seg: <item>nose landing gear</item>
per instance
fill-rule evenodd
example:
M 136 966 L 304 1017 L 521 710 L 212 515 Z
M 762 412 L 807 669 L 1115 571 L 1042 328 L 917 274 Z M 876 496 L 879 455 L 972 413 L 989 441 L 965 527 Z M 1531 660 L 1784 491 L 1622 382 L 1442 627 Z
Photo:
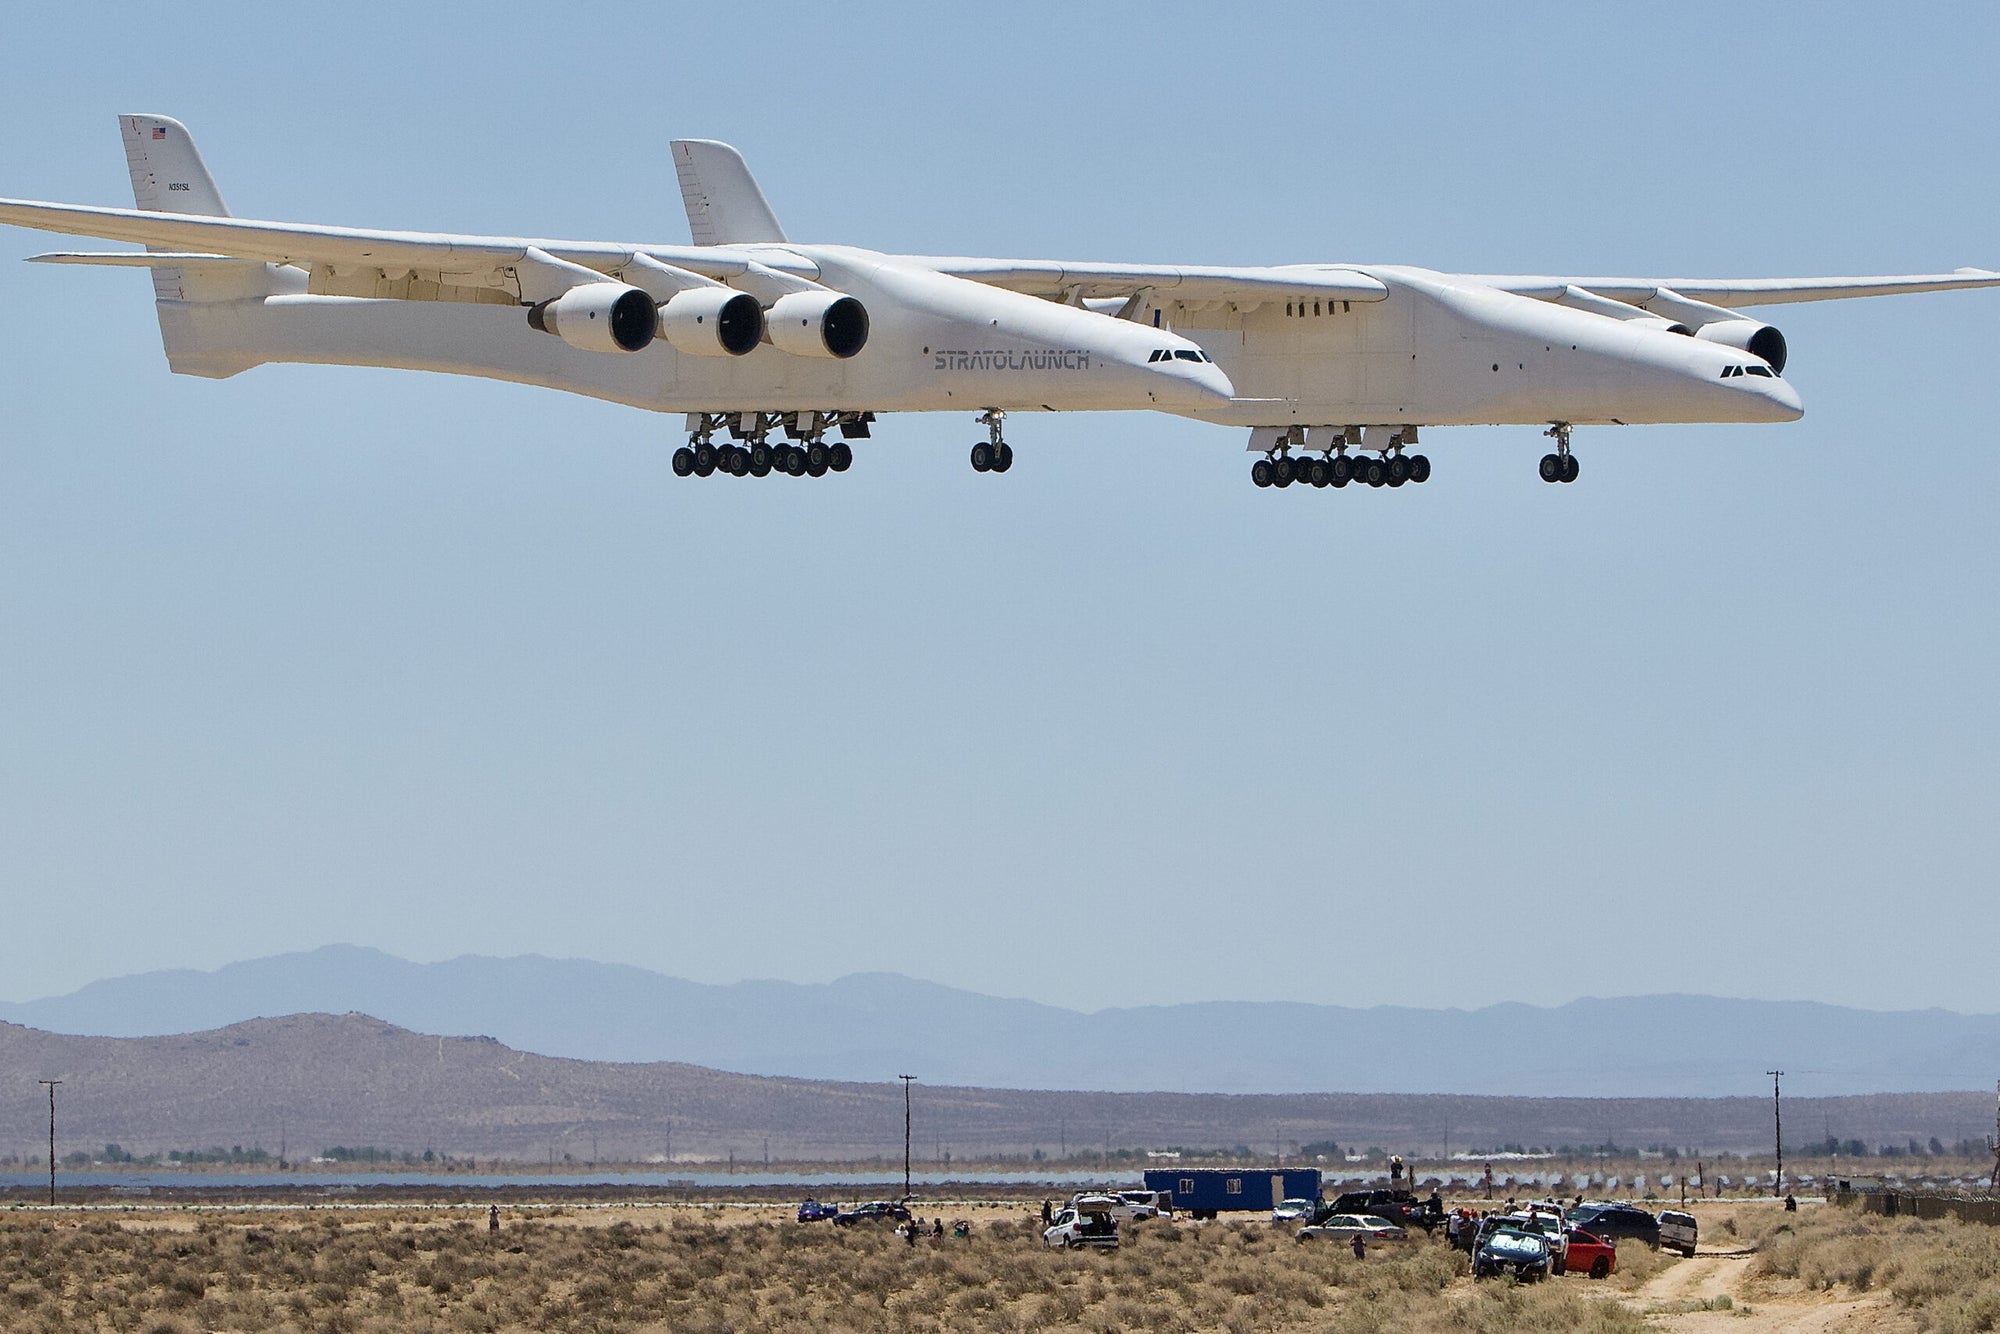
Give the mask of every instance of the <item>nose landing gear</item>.
M 1571 426 L 1566 423 L 1557 423 L 1543 433 L 1557 441 L 1556 452 L 1544 455 L 1539 464 L 1538 473 L 1543 481 L 1549 483 L 1573 483 L 1579 474 L 1580 466 L 1576 458 L 1570 451 Z
M 988 409 L 976 419 L 988 428 L 989 439 L 974 445 L 971 450 L 970 461 L 974 471 L 1004 473 L 1012 467 L 1013 451 L 1002 439 L 1002 424 L 1006 414 L 1000 409 Z

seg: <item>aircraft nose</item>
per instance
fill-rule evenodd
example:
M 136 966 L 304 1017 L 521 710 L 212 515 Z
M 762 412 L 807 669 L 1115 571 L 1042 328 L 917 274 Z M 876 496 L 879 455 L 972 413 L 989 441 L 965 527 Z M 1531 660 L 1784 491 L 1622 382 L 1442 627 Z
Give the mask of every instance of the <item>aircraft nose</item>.
M 1797 391 L 1788 381 L 1775 378 L 1759 384 L 1759 390 L 1768 403 L 1773 421 L 1797 421 L 1803 416 L 1803 403 Z
M 1155 382 L 1148 392 L 1159 407 L 1171 409 L 1195 409 L 1210 408 L 1228 404 L 1235 396 L 1233 385 L 1226 374 L 1213 362 L 1177 360 L 1152 367 L 1156 372 Z

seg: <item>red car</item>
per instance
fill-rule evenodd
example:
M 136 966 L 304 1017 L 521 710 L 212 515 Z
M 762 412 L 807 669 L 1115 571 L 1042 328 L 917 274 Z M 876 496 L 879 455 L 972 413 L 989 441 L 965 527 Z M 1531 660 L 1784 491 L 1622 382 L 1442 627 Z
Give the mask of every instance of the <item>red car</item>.
M 1565 1273 L 1586 1273 L 1591 1279 L 1603 1279 L 1616 1269 L 1616 1249 L 1613 1243 L 1584 1230 L 1572 1230 L 1569 1234 Z

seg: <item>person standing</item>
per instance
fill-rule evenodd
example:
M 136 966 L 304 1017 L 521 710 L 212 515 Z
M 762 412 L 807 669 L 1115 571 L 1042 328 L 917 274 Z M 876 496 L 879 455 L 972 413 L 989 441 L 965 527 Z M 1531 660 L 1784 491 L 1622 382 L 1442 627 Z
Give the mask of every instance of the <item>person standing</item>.
M 1358 1260 L 1365 1260 L 1366 1246 L 1364 1237 L 1358 1233 L 1352 1238 L 1351 1247 L 1354 1258 Z

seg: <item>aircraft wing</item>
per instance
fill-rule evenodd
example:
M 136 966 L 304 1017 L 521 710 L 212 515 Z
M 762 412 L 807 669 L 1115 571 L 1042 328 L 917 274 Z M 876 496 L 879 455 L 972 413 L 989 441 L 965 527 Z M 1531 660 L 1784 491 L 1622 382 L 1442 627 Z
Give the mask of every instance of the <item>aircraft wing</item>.
M 911 261 L 938 272 L 1019 292 L 1051 298 L 1101 299 L 1127 297 L 1146 290 L 1164 299 L 1187 302 L 1234 301 L 1260 303 L 1289 296 L 1321 297 L 1369 303 L 1385 299 L 1389 291 L 1383 283 L 1355 269 L 1332 265 L 1297 265 L 1266 267 L 1168 266 L 958 257 L 916 257 Z
M 1730 309 L 1790 303 L 1995 287 L 2000 285 L 2000 272 L 1962 267 L 1950 273 L 1853 277 L 1769 278 L 1742 279 L 1514 276 L 1468 275 L 1468 280 L 1520 295 L 1556 302 L 1575 289 L 1629 305 L 1645 307 L 1655 300 L 1679 298 Z
M 431 276 L 450 290 L 481 291 L 522 301 L 559 293 L 580 280 L 621 270 L 640 255 L 720 281 L 786 262 L 784 257 L 736 252 L 727 248 L 678 245 L 633 245 L 363 229 L 0 199 L 0 223 L 65 234 L 82 235 L 213 257 L 293 265 L 314 270 Z M 148 264 L 153 257 L 88 256 L 67 252 L 54 262 Z

